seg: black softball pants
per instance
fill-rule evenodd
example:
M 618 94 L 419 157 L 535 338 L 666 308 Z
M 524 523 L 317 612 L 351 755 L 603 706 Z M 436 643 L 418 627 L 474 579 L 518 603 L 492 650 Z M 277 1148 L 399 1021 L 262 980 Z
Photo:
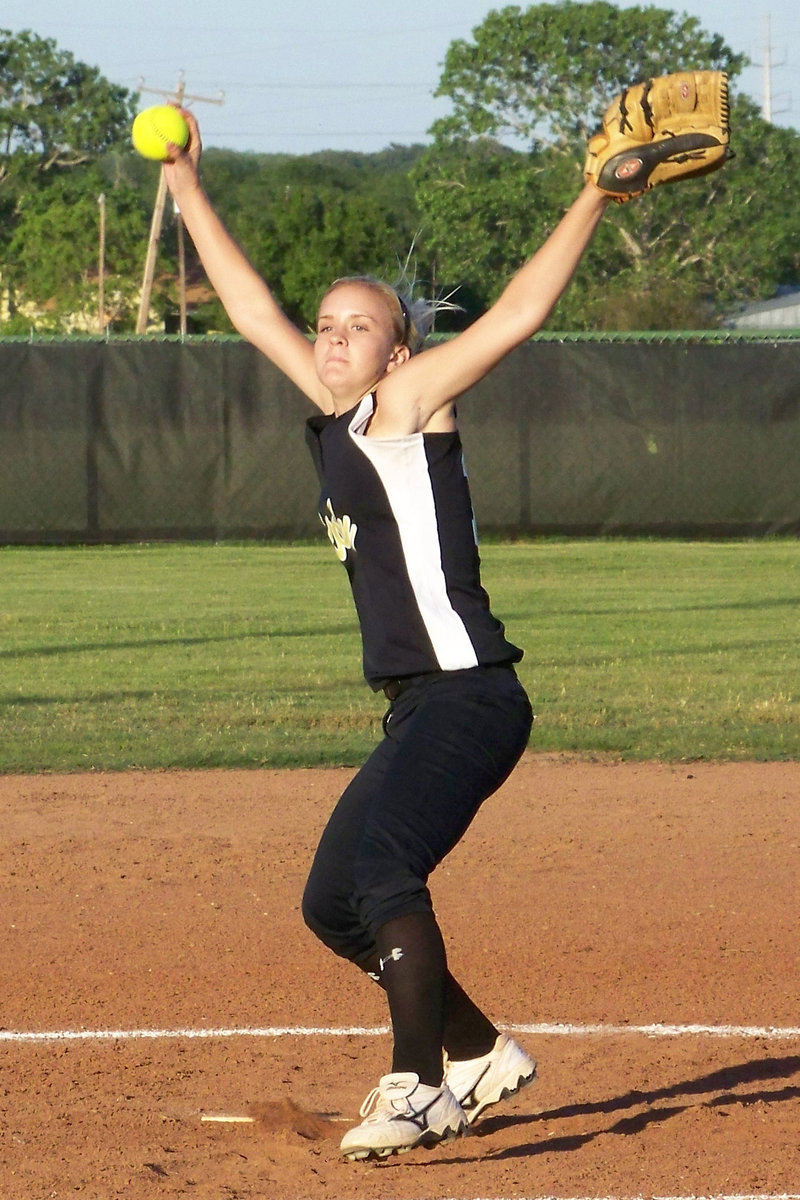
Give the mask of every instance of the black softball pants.
M 461 839 L 485 799 L 497 790 L 513 769 L 527 745 L 532 723 L 530 702 L 513 669 L 500 666 L 430 674 L 403 681 L 384 719 L 385 736 L 342 795 L 321 837 L 304 893 L 302 914 L 308 926 L 330 950 L 368 970 L 375 961 L 377 931 L 389 921 L 414 913 L 433 913 L 427 881 L 432 871 Z

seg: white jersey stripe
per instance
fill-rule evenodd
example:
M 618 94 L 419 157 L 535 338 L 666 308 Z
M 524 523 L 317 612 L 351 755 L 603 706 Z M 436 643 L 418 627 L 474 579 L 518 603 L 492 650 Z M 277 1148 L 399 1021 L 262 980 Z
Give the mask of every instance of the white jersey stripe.
M 478 666 L 478 658 L 463 621 L 450 602 L 442 563 L 434 498 L 422 433 L 387 439 L 367 438 L 361 433 L 372 411 L 372 398 L 367 396 L 358 409 L 350 425 L 350 435 L 354 443 L 374 467 L 384 488 L 398 528 L 408 576 L 422 619 L 431 641 L 440 669 L 455 670 Z

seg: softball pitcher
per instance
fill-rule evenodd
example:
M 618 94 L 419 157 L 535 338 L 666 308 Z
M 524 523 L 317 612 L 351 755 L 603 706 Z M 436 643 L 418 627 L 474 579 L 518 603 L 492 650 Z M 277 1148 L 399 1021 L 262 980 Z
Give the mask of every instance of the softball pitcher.
M 514 669 L 522 654 L 493 613 L 481 582 L 472 508 L 456 421 L 456 400 L 507 354 L 539 329 L 572 276 L 611 198 L 626 199 L 635 192 L 631 161 L 621 170 L 619 192 L 605 164 L 636 149 L 628 128 L 635 96 L 606 116 L 605 133 L 593 140 L 585 185 L 550 237 L 509 283 L 496 303 L 460 335 L 421 352 L 432 308 L 374 279 L 359 276 L 337 279 L 321 299 L 313 343 L 291 323 L 212 209 L 199 181 L 200 137 L 189 112 L 190 142 L 163 169 L 209 277 L 237 329 L 276 364 L 318 408 L 306 431 L 320 480 L 319 513 L 334 549 L 348 573 L 361 629 L 365 680 L 388 699 L 383 739 L 342 795 L 321 837 L 302 900 L 305 921 L 326 946 L 367 973 L 386 992 L 393 1033 L 392 1062 L 361 1108 L 361 1119 L 342 1138 L 342 1154 L 353 1160 L 381 1157 L 460 1136 L 486 1109 L 533 1082 L 537 1068 L 529 1054 L 495 1027 L 451 973 L 428 887 L 430 874 L 464 834 L 483 802 L 503 783 L 527 745 L 532 718 L 530 705 Z M 639 148 L 638 191 L 680 174 L 664 174 L 668 146 L 649 155 Z M 659 121 L 672 93 L 650 81 L 638 109 L 644 123 Z M 682 148 L 683 174 L 700 173 L 702 150 Z M 664 130 L 653 124 L 636 135 L 648 150 Z

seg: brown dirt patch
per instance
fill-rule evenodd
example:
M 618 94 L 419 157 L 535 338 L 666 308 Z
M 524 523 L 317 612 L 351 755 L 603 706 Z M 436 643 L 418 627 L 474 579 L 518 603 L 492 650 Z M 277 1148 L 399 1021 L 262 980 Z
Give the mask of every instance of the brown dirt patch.
M 0 777 L 0 961 L 2 965 L 0 1103 L 0 1196 L 5 1200 L 177 1196 L 211 1200 L 439 1200 L 446 1197 L 695 1196 L 800 1193 L 800 1039 L 769 1031 L 799 1026 L 797 926 L 800 764 L 586 764 L 530 755 L 484 811 L 431 883 L 454 970 L 498 1021 L 512 1026 L 562 1023 L 581 1028 L 517 1034 L 540 1060 L 540 1083 L 485 1118 L 469 1139 L 367 1166 L 340 1162 L 337 1141 L 388 1062 L 381 991 L 318 947 L 301 923 L 298 902 L 313 846 L 349 771 L 230 772 Z M 666 1025 L 728 1026 L 723 1037 L 684 1029 L 666 1038 L 608 1027 Z M 37 1041 L 12 1039 L 10 1033 L 49 1031 L 84 1035 Z M 208 1113 L 251 1115 L 250 1123 L 203 1123 Z

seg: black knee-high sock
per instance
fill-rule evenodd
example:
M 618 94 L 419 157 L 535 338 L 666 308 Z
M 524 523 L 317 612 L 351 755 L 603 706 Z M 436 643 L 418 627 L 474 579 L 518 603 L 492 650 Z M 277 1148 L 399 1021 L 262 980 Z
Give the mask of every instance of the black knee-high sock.
M 456 1062 L 483 1056 L 493 1048 L 498 1035 L 497 1028 L 468 995 L 448 969 L 445 974 L 443 1012 L 443 1026 L 442 1041 L 449 1058 Z M 386 977 L 381 968 L 380 955 L 376 952 L 357 965 L 386 991 Z M 391 941 L 398 926 L 388 929 L 387 942 Z M 397 960 L 389 959 L 385 964 L 386 968 Z
M 389 921 L 379 929 L 376 938 L 381 984 L 387 993 L 394 1037 L 392 1070 L 415 1072 L 422 1083 L 437 1087 L 442 1083 L 443 1063 L 442 1059 L 445 985 L 447 971 L 446 956 L 442 937 L 433 913 L 412 913 Z
M 448 972 L 445 989 L 443 1044 L 449 1058 L 456 1062 L 484 1056 L 493 1048 L 499 1031 L 467 994 L 453 976 Z

